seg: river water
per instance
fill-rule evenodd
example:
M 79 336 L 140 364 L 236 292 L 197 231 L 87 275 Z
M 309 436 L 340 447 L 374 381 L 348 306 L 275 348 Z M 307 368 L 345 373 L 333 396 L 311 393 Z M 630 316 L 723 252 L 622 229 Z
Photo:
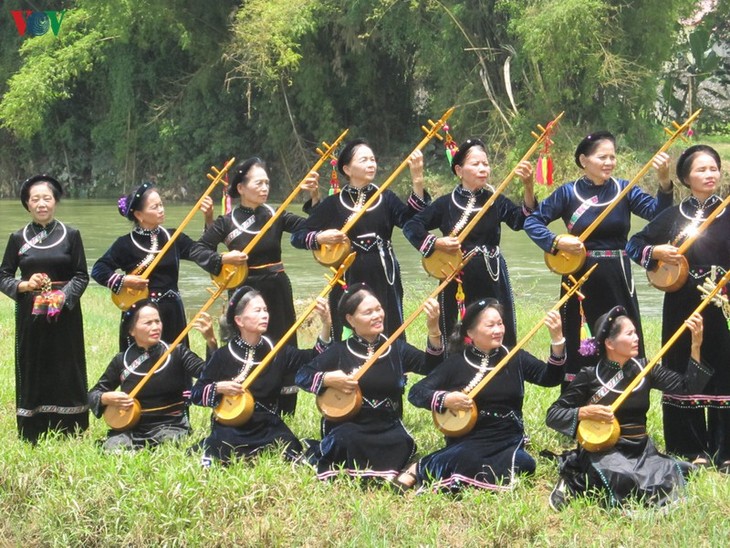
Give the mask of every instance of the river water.
M 559 298 L 559 277 L 548 270 L 543 261 L 543 252 L 522 232 L 514 232 L 505 227 L 502 233 L 502 250 L 508 264 L 517 303 L 527 307 L 533 305 L 547 309 Z M 64 200 L 57 206 L 56 217 L 81 231 L 90 271 L 93 264 L 106 250 L 117 237 L 129 232 L 131 223 L 118 214 L 115 201 L 110 200 Z M 317 263 L 309 252 L 296 249 L 283 241 L 283 260 L 293 285 L 295 298 L 308 301 L 324 287 L 326 269 Z M 405 239 L 397 228 L 393 244 L 401 266 L 404 285 L 418 295 L 426 296 L 435 285 L 435 280 L 429 277 L 422 268 L 419 254 Z M 208 275 L 193 263 L 183 260 L 179 284 L 190 318 L 210 296 L 204 287 L 212 287 Z M 29 216 L 18 200 L 0 200 L 0 244 L 4 251 L 8 234 L 18 229 L 29 221 Z M 641 268 L 634 264 L 634 272 L 642 313 L 660 316 L 663 293 L 650 286 Z M 166 226 L 175 227 L 186 216 L 192 206 L 188 204 L 166 204 Z M 184 231 L 194 240 L 202 233 L 202 214 L 197 214 Z M 646 221 L 635 219 L 634 231 L 639 230 Z M 289 209 L 298 214 L 301 206 L 294 204 Z

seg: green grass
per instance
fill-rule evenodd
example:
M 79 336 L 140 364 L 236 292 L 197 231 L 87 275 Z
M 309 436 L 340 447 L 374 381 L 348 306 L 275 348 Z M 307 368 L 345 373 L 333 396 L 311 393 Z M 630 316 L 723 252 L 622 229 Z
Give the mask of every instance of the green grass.
M 522 480 L 512 492 L 498 494 L 470 489 L 458 497 L 436 494 L 398 496 L 385 489 L 343 480 L 319 483 L 310 469 L 283 463 L 273 451 L 254 461 L 204 471 L 186 449 L 207 432 L 209 412 L 199 407 L 192 410 L 195 433 L 187 443 L 134 454 L 107 456 L 100 453 L 96 443 L 107 431 L 102 421 L 93 418 L 90 430 L 76 439 L 49 437 L 34 447 L 19 441 L 15 431 L 13 356 L 13 304 L 8 298 L 0 298 L 0 410 L 0 513 L 0 545 L 114 546 L 119 545 L 217 546 L 302 545 L 349 546 L 628 545 L 643 543 L 702 546 L 725 545 L 730 534 L 730 480 L 713 471 L 699 471 L 688 489 L 688 502 L 666 516 L 654 511 L 637 511 L 631 518 L 619 511 L 606 511 L 591 501 L 577 501 L 559 515 L 549 510 L 546 498 L 556 479 L 555 464 L 539 457 L 536 476 Z M 116 347 L 118 314 L 102 288 L 91 286 L 83 297 L 90 385 L 94 383 L 112 356 Z M 556 397 L 558 390 L 527 387 L 525 415 L 533 456 L 545 447 L 557 451 L 570 446 L 569 441 L 544 426 L 545 410 Z M 430 413 L 406 405 L 405 420 L 423 454 L 441 447 L 441 439 L 431 422 Z M 304 394 L 290 428 L 301 437 L 318 437 L 318 416 L 311 395 Z M 521 302 L 518 290 L 520 333 L 526 332 L 550 304 Z M 658 349 L 659 321 L 651 317 L 644 326 L 650 353 Z M 660 412 L 655 404 L 648 426 L 657 444 L 662 445 Z M 541 330 L 528 348 L 543 357 L 547 342 L 546 330 Z M 411 341 L 420 340 L 424 333 L 422 321 L 408 330 Z M 193 332 L 193 348 L 202 351 L 202 338 Z M 423 289 L 408 288 L 409 293 L 421 295 Z

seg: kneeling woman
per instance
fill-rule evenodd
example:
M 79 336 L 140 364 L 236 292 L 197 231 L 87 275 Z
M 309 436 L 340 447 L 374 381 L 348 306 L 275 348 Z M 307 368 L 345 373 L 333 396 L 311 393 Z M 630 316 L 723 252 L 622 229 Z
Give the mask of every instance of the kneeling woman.
M 345 325 L 353 330 L 353 336 L 336 344 L 298 371 L 296 382 L 302 388 L 318 395 L 330 387 L 348 394 L 359 388 L 362 395 L 362 408 L 352 419 L 342 422 L 321 421 L 322 442 L 311 444 L 307 452 L 308 461 L 317 467 L 318 479 L 328 479 L 342 471 L 350 476 L 393 479 L 406 464 L 415 452 L 415 442 L 402 423 L 402 398 L 407 372 L 428 373 L 441 361 L 443 352 L 438 324 L 439 308 L 436 299 L 431 299 L 426 304 L 427 322 L 429 335 L 427 351 L 423 352 L 398 338 L 358 380 L 352 376 L 387 339 L 384 334 L 385 313 L 379 300 L 364 283 L 352 285 L 343 294 L 338 304 L 338 315 Z
M 277 406 L 280 391 L 287 374 L 294 372 L 305 363 L 311 360 L 329 344 L 331 325 L 329 309 L 324 298 L 318 305 L 317 310 L 322 320 L 322 326 L 319 338 L 313 350 L 299 350 L 289 345 L 284 346 L 248 388 L 255 401 L 253 416 L 244 424 L 239 426 L 224 425 L 212 418 L 211 433 L 202 443 L 204 449 L 203 464 L 207 467 L 214 458 L 228 464 L 232 458 L 252 456 L 263 449 L 279 443 L 284 447 L 284 456 L 292 460 L 302 450 L 301 444 L 279 416 Z M 236 396 L 242 394 L 242 383 L 270 352 L 275 345 L 265 334 L 269 324 L 269 313 L 261 293 L 247 285 L 236 290 L 229 303 L 226 316 L 228 326 L 237 326 L 238 334 L 228 344 L 214 353 L 192 391 L 192 400 L 195 404 L 208 407 L 215 407 L 220 403 L 222 396 Z
M 466 485 L 494 490 L 507 490 L 517 475 L 535 473 L 535 460 L 524 450 L 525 436 L 522 411 L 525 381 L 542 386 L 558 386 L 562 377 L 562 366 L 565 361 L 564 344 L 560 314 L 556 311 L 550 312 L 545 320 L 552 340 L 549 359 L 546 363 L 520 349 L 509 361 L 472 400 L 467 395 L 502 359 L 509 352 L 502 344 L 506 329 L 503 319 L 501 306 L 495 299 L 485 299 L 473 303 L 467 307 L 463 321 L 456 329 L 448 359 L 425 378 L 411 388 L 408 398 L 413 405 L 439 412 L 469 410 L 475 405 L 479 412 L 477 421 L 472 431 L 462 437 L 446 437 L 446 447 L 424 457 L 398 478 L 398 482 L 402 488 L 412 487 L 418 482 L 434 482 L 434 488 L 455 491 Z
M 177 345 L 136 396 L 142 409 L 142 415 L 138 424 L 126 431 L 111 431 L 103 446 L 106 451 L 141 448 L 147 445 L 153 446 L 168 441 L 177 440 L 189 434 L 191 430 L 186 410 L 186 395 L 187 379 L 198 376 L 203 368 L 204 361 L 184 345 Z M 107 406 L 112 405 L 127 409 L 132 408 L 133 400 L 129 394 L 145 376 L 169 346 L 161 340 L 162 326 L 158 305 L 149 298 L 138 302 L 123 313 L 122 328 L 134 342 L 129 347 L 115 356 L 98 382 L 89 392 L 88 399 L 90 408 L 97 417 L 101 417 Z
M 684 471 L 691 469 L 691 465 L 680 462 L 659 452 L 646 433 L 646 417 L 650 402 L 649 394 L 651 387 L 672 394 L 696 393 L 703 388 L 713 372 L 699 361 L 703 329 L 702 317 L 696 313 L 685 322 L 691 332 L 691 354 L 685 375 L 681 375 L 663 366 L 654 367 L 642 380 L 616 411 L 615 417 L 621 428 L 621 435 L 614 448 L 593 452 L 580 448 L 561 457 L 559 482 L 551 493 L 549 501 L 552 509 L 561 510 L 572 494 L 583 494 L 593 491 L 605 497 L 608 506 L 622 505 L 630 496 L 646 504 L 663 506 L 679 499 L 681 487 L 685 485 Z M 600 357 L 597 365 L 583 368 L 547 413 L 547 426 L 571 437 L 575 436 L 579 421 L 590 420 L 609 422 L 614 419 L 614 414 L 610 406 L 645 365 L 644 359 L 637 359 L 639 343 L 636 327 L 622 306 L 617 306 L 599 318 L 594 329 L 595 341 Z

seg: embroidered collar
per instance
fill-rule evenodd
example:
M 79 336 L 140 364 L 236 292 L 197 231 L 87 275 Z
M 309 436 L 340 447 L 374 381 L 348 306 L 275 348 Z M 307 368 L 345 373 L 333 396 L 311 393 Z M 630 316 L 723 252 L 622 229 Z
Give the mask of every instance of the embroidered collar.
M 248 342 L 243 339 L 240 335 L 236 335 L 232 341 L 235 345 L 242 349 L 256 349 L 264 343 L 265 337 L 261 336 L 258 342 L 254 345 L 249 344 Z
M 133 233 L 145 236 L 150 236 L 154 234 L 156 235 L 159 234 L 161 227 L 157 227 L 153 229 L 145 229 L 141 227 L 137 226 L 136 225 L 133 229 Z
M 59 222 L 55 219 L 54 219 L 45 226 L 35 222 L 30 222 L 29 224 L 33 230 L 36 235 L 43 230 L 46 230 L 49 235 L 57 226 Z
M 454 191 L 459 197 L 463 197 L 469 199 L 472 195 L 477 197 L 483 194 L 488 192 L 493 191 L 492 187 L 489 185 L 472 191 L 464 187 L 463 184 L 459 184 L 459 185 L 455 187 Z
M 713 194 L 703 201 L 702 202 L 697 198 L 693 195 L 689 196 L 685 201 L 694 208 L 703 210 L 712 206 L 716 203 L 721 201 L 718 196 Z
M 340 192 L 345 193 L 356 199 L 362 191 L 363 192 L 367 193 L 375 189 L 376 187 L 373 183 L 369 183 L 365 186 L 360 188 L 356 188 L 352 186 L 348 183 L 343 187 L 341 188 Z

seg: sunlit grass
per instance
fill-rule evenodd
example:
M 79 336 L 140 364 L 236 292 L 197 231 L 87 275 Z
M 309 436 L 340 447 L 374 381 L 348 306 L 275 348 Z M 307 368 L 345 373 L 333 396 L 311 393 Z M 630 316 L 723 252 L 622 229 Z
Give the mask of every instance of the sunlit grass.
M 0 298 L 0 443 L 4 449 L 0 455 L 0 545 L 98 546 L 102 545 L 247 546 L 273 545 L 346 546 L 632 545 L 638 543 L 703 546 L 724 545 L 730 533 L 730 481 L 714 471 L 700 471 L 689 487 L 687 503 L 665 516 L 653 511 L 636 511 L 630 517 L 619 511 L 606 511 L 591 501 L 577 501 L 559 515 L 550 511 L 546 498 L 556 479 L 555 463 L 539 457 L 536 475 L 504 494 L 468 490 L 458 497 L 436 494 L 398 496 L 389 490 L 348 481 L 318 482 L 310 468 L 284 463 L 274 451 L 254 461 L 204 471 L 187 449 L 207 432 L 209 413 L 200 407 L 191 409 L 195 433 L 183 444 L 135 454 L 104 456 L 95 442 L 105 436 L 104 422 L 94 419 L 88 432 L 76 439 L 49 437 L 34 448 L 18 440 L 15 432 L 13 354 L 14 338 L 13 303 L 5 297 Z M 83 298 L 90 386 L 94 384 L 116 349 L 118 313 L 108 301 L 107 291 L 91 285 Z M 546 448 L 558 452 L 570 446 L 569 441 L 544 426 L 545 411 L 559 391 L 527 386 L 525 416 L 533 455 Z M 417 440 L 420 455 L 441 447 L 442 441 L 427 412 L 406 405 L 404 422 Z M 301 437 L 318 437 L 318 415 L 311 395 L 302 394 L 297 414 L 288 424 Z M 524 303 L 517 309 L 521 334 L 527 331 L 552 303 Z M 648 318 L 644 326 L 650 354 L 658 350 L 659 318 Z M 662 446 L 660 413 L 655 401 L 648 426 L 657 443 Z M 544 358 L 548 340 L 542 329 L 528 347 L 534 353 Z M 418 320 L 408 332 L 413 343 L 424 339 L 423 322 Z M 413 309 L 425 288 L 408 287 L 408 308 Z M 203 351 L 202 338 L 193 332 L 193 349 Z M 311 341 L 311 333 L 301 338 Z

